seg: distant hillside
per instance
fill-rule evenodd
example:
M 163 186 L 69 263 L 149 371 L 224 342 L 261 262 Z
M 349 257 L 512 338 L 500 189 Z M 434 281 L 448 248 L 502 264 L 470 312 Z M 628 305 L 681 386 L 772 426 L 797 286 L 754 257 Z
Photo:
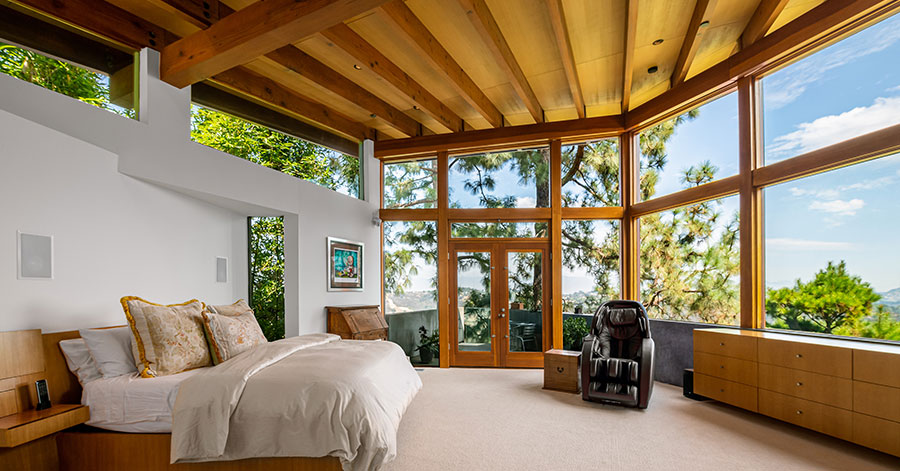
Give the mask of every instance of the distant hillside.
M 900 306 L 900 288 L 896 288 L 889 291 L 882 293 L 878 293 L 882 298 L 878 303 L 893 306 Z
M 436 309 L 435 291 L 409 291 L 402 294 L 386 293 L 385 300 L 386 307 L 386 312 L 390 313 L 397 312 L 404 312 L 424 310 Z

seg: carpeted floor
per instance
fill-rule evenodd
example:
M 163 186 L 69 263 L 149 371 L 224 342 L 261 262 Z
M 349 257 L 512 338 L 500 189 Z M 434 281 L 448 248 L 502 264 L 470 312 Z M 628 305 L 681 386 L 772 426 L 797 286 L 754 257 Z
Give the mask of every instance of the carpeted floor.
M 681 470 L 863 470 L 900 469 L 900 459 L 758 415 L 713 402 L 696 402 L 683 397 L 678 387 L 657 383 L 649 409 L 643 411 L 584 402 L 580 395 L 542 390 L 543 373 L 539 370 L 428 369 L 420 372 L 424 386 L 412 403 L 400 426 L 397 459 L 386 468 L 391 471 L 465 470 Z

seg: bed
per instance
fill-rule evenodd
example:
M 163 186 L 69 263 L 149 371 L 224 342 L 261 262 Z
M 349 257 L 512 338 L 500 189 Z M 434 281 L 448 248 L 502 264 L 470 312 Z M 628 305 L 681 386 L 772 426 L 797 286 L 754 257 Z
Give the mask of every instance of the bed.
M 338 470 L 377 469 L 396 455 L 396 430 L 403 413 L 422 384 L 400 348 L 389 342 L 355 341 L 341 340 L 328 334 L 314 334 L 259 346 L 221 365 L 153 379 L 132 377 L 104 379 L 87 384 L 84 399 L 92 409 L 91 427 L 57 436 L 62 470 L 280 470 Z M 62 353 L 48 348 L 47 375 L 58 388 L 55 395 L 59 402 L 80 402 L 81 387 L 67 369 Z M 45 335 L 45 344 L 55 345 L 62 339 L 79 337 L 77 331 Z

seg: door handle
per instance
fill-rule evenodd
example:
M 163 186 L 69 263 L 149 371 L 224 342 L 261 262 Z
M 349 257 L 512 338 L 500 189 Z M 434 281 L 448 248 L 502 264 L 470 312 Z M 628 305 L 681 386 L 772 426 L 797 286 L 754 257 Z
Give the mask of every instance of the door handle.
M 501 313 L 500 315 L 499 313 L 497 317 L 500 318 L 504 318 L 505 316 L 505 314 Z

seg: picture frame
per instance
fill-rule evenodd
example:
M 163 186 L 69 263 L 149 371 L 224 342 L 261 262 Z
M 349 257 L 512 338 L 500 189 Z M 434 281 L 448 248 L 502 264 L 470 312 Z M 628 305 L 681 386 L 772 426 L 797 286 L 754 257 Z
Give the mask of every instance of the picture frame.
M 332 237 L 327 237 L 327 291 L 363 291 L 363 273 L 364 243 Z

